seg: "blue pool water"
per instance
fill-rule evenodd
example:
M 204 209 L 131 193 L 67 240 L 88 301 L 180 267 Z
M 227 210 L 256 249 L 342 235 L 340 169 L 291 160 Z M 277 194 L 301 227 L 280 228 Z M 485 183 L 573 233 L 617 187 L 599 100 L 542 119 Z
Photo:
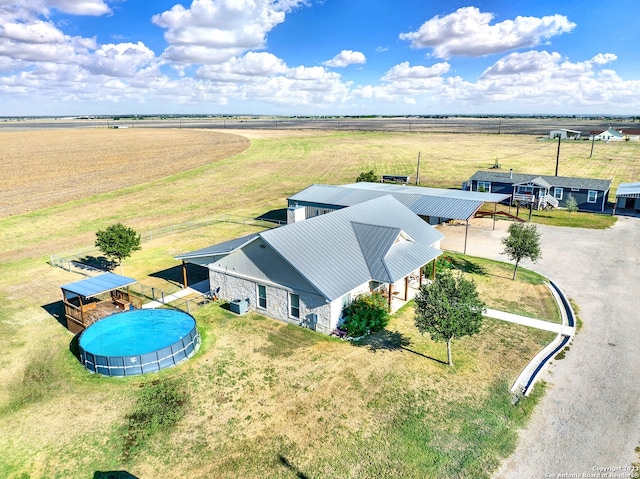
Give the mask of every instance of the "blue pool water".
M 181 311 L 165 309 L 150 309 L 130 311 L 112 315 L 88 327 L 81 335 L 79 339 L 80 359 L 84 366 L 91 371 L 106 375 L 124 376 L 156 371 L 176 364 L 194 354 L 200 342 L 194 317 Z

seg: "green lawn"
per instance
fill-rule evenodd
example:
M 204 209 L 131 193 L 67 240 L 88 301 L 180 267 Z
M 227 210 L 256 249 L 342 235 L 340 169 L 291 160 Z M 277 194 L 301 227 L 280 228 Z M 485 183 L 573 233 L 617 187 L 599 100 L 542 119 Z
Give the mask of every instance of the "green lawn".
M 597 229 L 605 229 L 614 225 L 619 217 L 607 214 L 580 211 L 570 214 L 565 210 L 560 209 L 548 210 L 534 210 L 530 212 L 528 208 L 521 208 L 518 210 L 515 206 L 498 205 L 496 210 L 507 212 L 524 220 L 551 226 L 566 227 Z M 488 211 L 494 211 L 494 205 L 484 205 L 481 210 Z

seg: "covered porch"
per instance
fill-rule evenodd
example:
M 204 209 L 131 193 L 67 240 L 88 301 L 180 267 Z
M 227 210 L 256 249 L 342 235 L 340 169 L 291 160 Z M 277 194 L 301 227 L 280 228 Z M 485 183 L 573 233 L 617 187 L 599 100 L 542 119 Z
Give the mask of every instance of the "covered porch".
M 135 308 L 141 308 L 142 300 L 130 294 L 129 286 L 137 282 L 134 279 L 112 273 L 106 273 L 101 275 L 71 283 L 61 286 L 67 328 L 74 333 L 80 332 L 90 325 L 109 315 Z
M 389 310 L 392 315 L 416 296 L 423 284 L 428 284 L 435 279 L 436 265 L 437 257 L 429 263 L 425 265 L 418 270 L 411 273 L 402 280 L 398 282 L 390 284 L 381 284 L 376 288 L 371 292 L 379 292 L 386 298 Z
M 512 198 L 514 202 L 525 205 L 529 205 L 537 210 L 549 207 L 557 208 L 559 203 L 552 193 L 552 185 L 540 177 L 538 177 L 526 182 L 518 183 L 513 184 L 513 191 Z

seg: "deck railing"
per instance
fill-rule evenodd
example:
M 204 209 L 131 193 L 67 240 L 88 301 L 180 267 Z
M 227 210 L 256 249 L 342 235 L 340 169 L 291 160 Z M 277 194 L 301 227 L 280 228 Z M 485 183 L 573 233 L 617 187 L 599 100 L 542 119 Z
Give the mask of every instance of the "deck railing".
M 558 200 L 551 195 L 548 194 L 539 196 L 526 194 L 513 194 L 513 200 L 522 203 L 526 204 L 533 203 L 537 209 L 544 208 L 549 206 L 557 208 L 559 204 Z

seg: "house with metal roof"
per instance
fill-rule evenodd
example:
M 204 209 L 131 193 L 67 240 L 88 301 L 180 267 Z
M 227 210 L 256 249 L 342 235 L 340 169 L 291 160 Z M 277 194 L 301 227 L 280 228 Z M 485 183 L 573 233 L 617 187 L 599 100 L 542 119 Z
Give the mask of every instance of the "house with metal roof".
M 599 212 L 604 212 L 607 205 L 611 184 L 611 180 L 557 176 L 529 174 L 523 174 L 489 171 L 477 171 L 466 184 L 471 191 L 477 191 L 506 194 L 508 193 L 512 196 L 512 200 L 527 204 L 533 204 L 534 208 L 557 207 L 565 207 L 567 197 L 571 194 L 576 201 L 580 210 Z
M 483 203 L 488 202 L 498 203 L 508 199 L 510 194 L 503 194 L 497 193 L 485 195 L 472 191 L 432 188 L 393 184 L 361 182 L 347 185 L 328 185 L 314 184 L 288 198 L 288 211 L 287 222 L 291 223 L 384 196 L 390 195 L 426 221 L 433 225 L 449 220 L 456 220 L 467 221 L 474 216 Z
M 635 182 L 633 183 L 623 183 L 619 185 L 616 191 L 616 210 L 640 210 L 640 182 Z
M 357 295 L 374 291 L 385 292 L 390 304 L 394 293 L 406 296 L 410 277 L 422 278 L 422 268 L 440 255 L 439 245 L 444 236 L 392 196 L 387 195 L 305 220 L 178 256 L 177 259 L 206 266 L 209 270 L 210 286 L 219 298 L 235 303 L 243 302 L 247 308 L 276 319 L 308 327 L 329 334 L 338 326 L 343 311 Z

